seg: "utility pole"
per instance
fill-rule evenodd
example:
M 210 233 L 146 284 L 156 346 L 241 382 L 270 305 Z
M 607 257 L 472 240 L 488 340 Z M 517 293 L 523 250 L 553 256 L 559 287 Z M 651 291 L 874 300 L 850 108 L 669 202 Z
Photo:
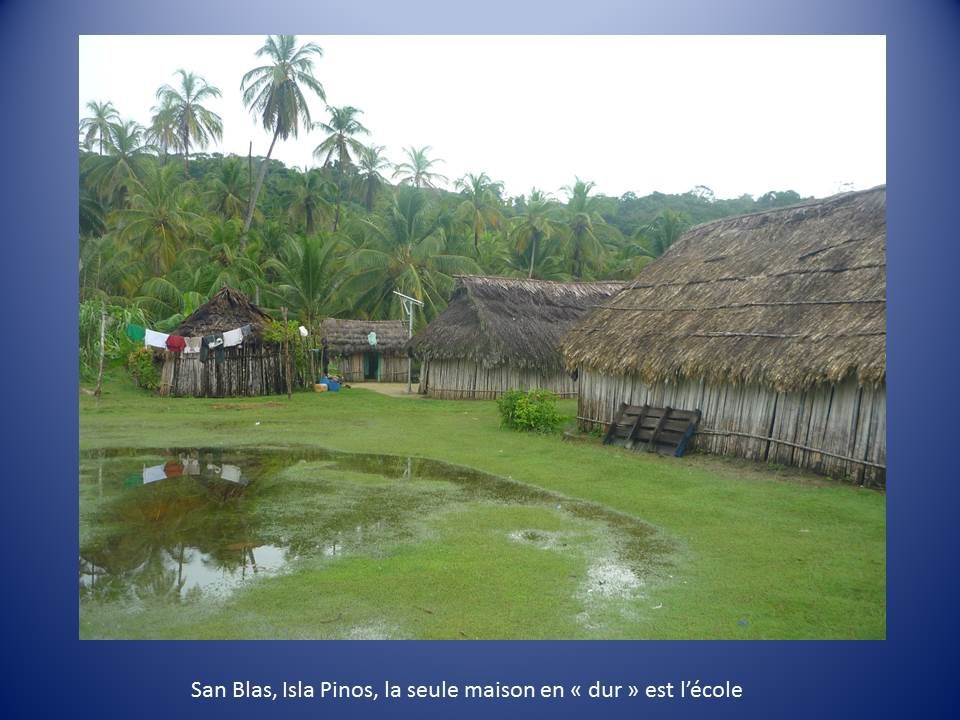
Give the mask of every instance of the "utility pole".
M 394 289 L 393 293 L 401 298 L 401 303 L 408 320 L 408 341 L 412 336 L 414 306 L 423 307 L 423 302 L 402 293 Z M 412 394 L 412 358 L 408 353 L 408 370 L 407 374 L 408 394 Z

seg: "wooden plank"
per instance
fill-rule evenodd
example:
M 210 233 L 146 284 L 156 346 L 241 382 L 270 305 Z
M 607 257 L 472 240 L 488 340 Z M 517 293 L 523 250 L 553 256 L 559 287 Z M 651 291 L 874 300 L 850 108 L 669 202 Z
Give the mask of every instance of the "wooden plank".
M 695 432 L 700 419 L 700 411 L 695 411 L 689 420 L 687 429 L 677 442 L 673 454 L 677 457 L 682 457 L 690 440 L 693 436 Z
M 652 433 L 647 447 L 647 451 L 653 451 L 659 434 L 665 422 L 666 422 L 670 415 L 671 408 L 665 408 L 661 417 L 656 427 Z
M 630 442 L 635 440 L 646 413 L 649 408 L 649 406 L 645 404 L 640 410 L 636 417 L 636 419 L 627 437 L 627 441 Z
M 603 444 L 610 444 L 616 430 L 618 420 L 625 410 L 627 406 L 627 403 L 621 403 L 619 411 L 615 416 L 608 429 L 603 439 Z

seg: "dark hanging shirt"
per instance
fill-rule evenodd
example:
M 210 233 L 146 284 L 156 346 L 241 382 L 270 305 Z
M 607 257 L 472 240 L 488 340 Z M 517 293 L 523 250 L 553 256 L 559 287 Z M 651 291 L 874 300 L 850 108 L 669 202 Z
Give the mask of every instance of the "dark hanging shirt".
M 200 362 L 205 363 L 211 349 L 215 351 L 215 362 L 223 362 L 225 358 L 225 353 L 223 345 L 223 338 L 221 333 L 204 336 L 201 344 L 200 357 Z

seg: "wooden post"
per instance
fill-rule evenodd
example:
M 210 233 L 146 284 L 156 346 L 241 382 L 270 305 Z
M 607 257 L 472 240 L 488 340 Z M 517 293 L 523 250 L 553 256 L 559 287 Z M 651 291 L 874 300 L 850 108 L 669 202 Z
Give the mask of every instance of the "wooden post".
M 412 395 L 412 358 L 408 350 L 407 375 L 407 393 Z M 413 313 L 414 306 L 412 302 L 409 303 L 408 332 L 408 342 L 412 337 Z
M 287 319 L 287 310 L 284 305 L 281 309 L 284 323 L 284 341 L 283 348 L 284 348 L 286 385 L 288 400 L 292 397 L 290 360 L 289 355 L 289 327 Z
M 307 385 L 308 390 L 316 382 L 317 378 L 315 363 L 315 359 L 313 353 L 313 349 L 310 347 L 312 338 L 312 330 L 308 328 L 308 338 L 303 338 L 305 350 L 310 362 L 310 370 L 311 376 Z
M 95 397 L 100 398 L 102 390 L 102 379 L 104 362 L 105 348 L 105 337 L 106 315 L 105 307 L 102 307 L 101 312 L 100 337 L 100 351 L 98 371 L 97 382 L 94 393 Z

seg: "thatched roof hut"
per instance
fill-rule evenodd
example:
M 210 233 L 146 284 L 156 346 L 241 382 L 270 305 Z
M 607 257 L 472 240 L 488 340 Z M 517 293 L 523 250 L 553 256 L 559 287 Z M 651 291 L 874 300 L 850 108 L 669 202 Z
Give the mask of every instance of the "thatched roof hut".
M 808 398 L 826 390 L 837 415 L 838 388 L 850 388 L 850 417 L 821 418 L 823 427 L 783 430 L 793 436 L 819 434 L 818 447 L 825 450 L 824 428 L 847 421 L 853 429 L 842 433 L 840 455 L 863 459 L 866 448 L 856 444 L 857 416 L 863 413 L 864 392 L 873 397 L 885 392 L 885 186 L 770 211 L 723 219 L 692 228 L 661 258 L 647 266 L 635 280 L 609 301 L 598 303 L 595 310 L 565 336 L 562 345 L 567 368 L 580 368 L 582 375 L 597 384 L 585 394 L 581 387 L 581 416 L 607 421 L 620 402 L 637 402 L 658 395 L 693 404 L 710 402 L 703 388 L 749 389 L 770 401 L 749 424 L 767 439 L 778 419 L 771 414 L 805 393 Z M 863 439 L 874 458 L 885 457 L 882 438 Z M 746 431 L 747 413 L 741 408 L 742 423 L 731 421 L 721 431 Z M 704 409 L 704 423 L 721 422 Z M 607 383 L 603 379 L 627 378 L 631 382 Z
M 230 287 L 224 287 L 206 303 L 201 306 L 171 332 L 182 337 L 200 336 L 225 332 L 249 324 L 255 337 L 260 337 L 264 328 L 272 319 L 268 314 L 251 302 L 245 295 Z
M 404 354 L 404 347 L 408 339 L 408 332 L 405 323 L 400 320 L 379 321 L 327 318 L 322 322 L 321 333 L 321 343 L 333 355 L 346 356 L 371 350 L 368 337 L 372 331 L 376 334 L 376 348 L 381 352 L 393 354 Z
M 325 357 L 336 362 L 345 379 L 354 382 L 369 380 L 398 382 L 407 379 L 407 358 L 405 347 L 408 337 L 407 325 L 401 320 L 378 321 L 329 318 L 323 321 L 320 334 Z M 369 341 L 370 333 L 375 333 L 376 345 L 371 345 Z
M 781 390 L 797 390 L 822 382 L 838 382 L 852 373 L 862 383 L 881 383 L 885 376 L 885 188 L 878 188 L 762 213 L 720 220 L 694 228 L 615 297 L 603 304 L 565 338 L 563 345 L 569 367 L 583 366 L 610 373 L 635 375 L 647 382 L 665 381 L 683 375 L 739 384 L 759 381 Z
M 593 306 L 605 300 L 623 287 L 621 282 L 593 282 L 565 283 L 526 279 L 480 276 L 458 276 L 456 287 L 445 311 L 412 339 L 408 347 L 411 353 L 425 364 L 421 374 L 421 391 L 437 397 L 494 397 L 506 390 L 541 386 L 566 395 L 575 393 L 575 385 L 564 370 L 559 345 L 561 336 Z
M 162 351 L 161 394 L 185 396 L 210 396 L 214 397 L 277 394 L 287 392 L 280 344 L 262 342 L 262 332 L 272 318 L 234 288 L 225 287 L 173 329 L 172 334 L 187 338 L 218 334 L 249 325 L 252 331 L 240 345 L 223 349 L 222 359 L 212 353 L 207 362 L 200 362 L 200 355 L 177 352 Z

